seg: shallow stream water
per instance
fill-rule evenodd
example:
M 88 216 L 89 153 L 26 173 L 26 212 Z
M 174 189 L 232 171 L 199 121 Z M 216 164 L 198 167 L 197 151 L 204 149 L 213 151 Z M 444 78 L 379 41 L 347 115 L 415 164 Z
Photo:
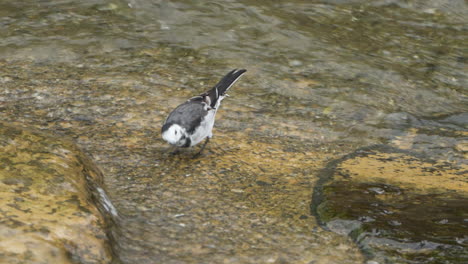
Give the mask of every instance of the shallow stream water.
M 363 261 L 364 257 L 350 240 L 319 228 L 309 209 L 311 194 L 317 180 L 317 172 L 328 162 L 361 147 L 377 144 L 385 144 L 419 153 L 431 159 L 457 164 L 466 164 L 468 149 L 467 51 L 468 5 L 464 0 L 409 0 L 237 1 L 159 1 L 155 0 L 107 1 L 0 1 L 0 119 L 23 123 L 71 136 L 95 161 L 104 173 L 109 195 L 120 215 L 115 230 L 117 258 L 126 263 L 293 263 L 353 263 Z M 160 137 L 160 126 L 168 112 L 186 99 L 207 89 L 232 68 L 245 68 L 249 71 L 233 88 L 218 114 L 213 139 L 202 158 L 192 160 L 189 153 L 173 157 Z

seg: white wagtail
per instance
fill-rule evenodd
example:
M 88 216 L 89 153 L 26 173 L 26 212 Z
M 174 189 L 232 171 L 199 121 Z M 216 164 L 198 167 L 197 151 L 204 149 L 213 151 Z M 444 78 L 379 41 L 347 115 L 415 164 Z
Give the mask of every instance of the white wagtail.
M 210 90 L 200 95 L 191 98 L 184 103 L 180 105 L 171 112 L 162 126 L 162 136 L 164 140 L 173 145 L 180 147 L 190 147 L 199 143 L 206 138 L 205 142 L 197 155 L 201 153 L 212 136 L 212 130 L 215 120 L 216 113 L 223 99 L 228 96 L 227 91 L 240 77 L 247 70 L 243 69 L 234 69 L 225 76 Z

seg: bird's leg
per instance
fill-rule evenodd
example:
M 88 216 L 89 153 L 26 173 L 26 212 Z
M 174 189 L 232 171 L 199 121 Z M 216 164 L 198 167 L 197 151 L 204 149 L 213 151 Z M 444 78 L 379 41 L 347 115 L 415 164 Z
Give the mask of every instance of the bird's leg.
M 199 152 L 194 155 L 194 158 L 199 156 L 205 148 L 207 144 L 209 141 L 210 137 L 207 137 Z
M 172 146 L 173 150 L 169 153 L 172 155 L 175 155 L 180 153 L 180 148 L 175 146 Z
M 204 150 L 206 146 L 210 139 L 210 137 L 207 137 L 204 143 L 201 148 L 200 153 Z

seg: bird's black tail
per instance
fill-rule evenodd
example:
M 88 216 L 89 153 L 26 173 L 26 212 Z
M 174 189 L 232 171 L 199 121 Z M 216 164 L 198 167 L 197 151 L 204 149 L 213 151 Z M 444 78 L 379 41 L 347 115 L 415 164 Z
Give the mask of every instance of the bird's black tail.
M 246 70 L 244 69 L 234 69 L 226 75 L 209 91 L 205 93 L 205 96 L 209 96 L 210 100 L 210 107 L 215 108 L 218 100 L 221 96 L 225 96 L 225 94 L 230 87 L 239 79 L 242 74 L 246 72 Z

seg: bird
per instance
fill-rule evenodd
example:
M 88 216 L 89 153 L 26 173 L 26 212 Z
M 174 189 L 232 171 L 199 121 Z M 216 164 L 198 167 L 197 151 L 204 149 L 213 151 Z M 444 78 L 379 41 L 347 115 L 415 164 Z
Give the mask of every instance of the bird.
M 215 117 L 223 99 L 228 96 L 227 92 L 230 88 L 246 71 L 245 69 L 234 69 L 228 73 L 212 88 L 206 92 L 191 98 L 177 107 L 169 114 L 162 127 L 161 131 L 163 139 L 170 144 L 179 147 L 176 151 L 180 148 L 188 148 L 194 146 L 202 141 L 206 139 L 200 150 L 195 156 L 199 155 L 204 149 L 212 136 L 212 131 L 215 121 Z

